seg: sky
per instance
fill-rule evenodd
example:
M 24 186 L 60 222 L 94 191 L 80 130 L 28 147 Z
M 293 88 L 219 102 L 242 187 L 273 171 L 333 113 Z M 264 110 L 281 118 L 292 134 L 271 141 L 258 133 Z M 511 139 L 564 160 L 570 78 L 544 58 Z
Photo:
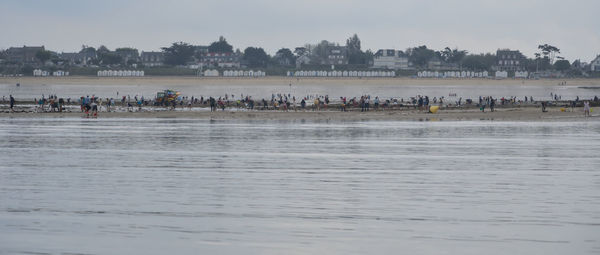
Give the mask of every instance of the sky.
M 243 51 L 248 46 L 264 48 L 270 55 L 283 47 L 292 49 L 307 44 L 326 40 L 344 45 L 347 38 L 356 33 L 362 41 L 362 50 L 401 49 L 423 45 L 438 51 L 446 47 L 463 49 L 473 53 L 495 52 L 499 48 L 518 49 L 530 58 L 538 51 L 537 45 L 547 43 L 561 48 L 561 56 L 571 60 L 580 59 L 587 63 L 600 53 L 600 37 L 599 0 L 446 0 L 442 1 L 410 0 L 222 0 L 209 1 L 197 0 L 105 0 L 101 1 L 81 0 L 3 0 L 0 4 L 0 49 L 24 45 L 33 46 L 44 45 L 46 49 L 61 52 L 72 52 L 80 50 L 82 45 L 97 47 L 104 44 L 110 49 L 121 47 L 133 47 L 143 51 L 156 51 L 175 42 L 181 41 L 196 45 L 207 45 L 223 36 L 235 47 Z

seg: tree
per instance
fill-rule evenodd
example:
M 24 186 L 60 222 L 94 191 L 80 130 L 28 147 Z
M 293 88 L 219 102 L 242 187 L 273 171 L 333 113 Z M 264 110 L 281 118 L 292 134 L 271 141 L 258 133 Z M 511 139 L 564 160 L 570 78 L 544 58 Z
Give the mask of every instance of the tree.
M 322 62 L 327 60 L 329 55 L 329 47 L 335 46 L 335 44 L 331 43 L 326 40 L 322 40 L 320 43 L 315 46 L 310 46 L 306 48 L 308 48 L 311 55 L 313 56 L 312 61 L 316 61 L 316 64 L 320 64 Z
M 556 47 L 548 44 L 544 44 L 542 45 L 538 45 L 538 49 L 540 49 L 543 55 L 550 60 L 549 64 L 553 64 L 555 56 L 555 55 L 560 53 L 560 49 L 559 49 Z
M 278 50 L 274 58 L 274 59 L 277 63 L 281 65 L 288 66 L 293 65 L 295 62 L 295 57 L 291 50 L 287 48 L 280 48 L 282 49 Z
M 98 55 L 105 53 L 109 53 L 110 51 L 106 46 L 102 45 L 96 50 L 98 51 L 96 51 Z
M 447 63 L 458 63 L 466 56 L 468 52 L 465 50 L 451 49 L 447 47 L 439 53 L 443 61 Z
M 372 65 L 374 60 L 374 53 L 369 49 L 365 51 L 364 56 L 364 63 L 370 65 Z
M 41 50 L 37 52 L 36 51 L 35 57 L 43 64 L 47 61 L 51 59 L 52 55 L 52 53 L 51 51 Z
M 354 34 L 354 35 L 346 40 L 346 45 L 350 53 L 354 53 L 361 52 L 361 42 L 357 34 Z
M 466 55 L 461 61 L 461 65 L 466 68 L 473 71 L 484 71 L 491 70 L 491 67 L 495 64 L 496 60 L 496 56 L 493 54 L 488 53 L 486 54 L 480 54 L 476 55 L 474 54 Z
M 435 51 L 427 48 L 428 47 L 424 45 L 422 46 L 407 49 L 407 53 L 409 57 L 409 61 L 413 63 L 415 66 L 420 67 L 426 67 L 426 66 L 431 59 L 435 56 Z
M 365 64 L 366 60 L 364 52 L 362 52 L 361 47 L 361 42 L 357 34 L 354 34 L 354 35 L 346 40 L 346 45 L 348 53 L 348 63 L 351 64 Z
M 82 45 L 82 48 L 79 53 L 88 53 L 92 55 L 95 55 L 96 53 L 96 49 L 94 47 L 90 47 L 86 45 Z
M 295 53 L 297 57 L 298 57 L 302 56 L 308 53 L 308 51 L 306 47 L 296 47 L 294 51 L 294 55 Z
M 99 59 L 102 64 L 107 65 L 114 65 L 119 64 L 123 61 L 122 57 L 114 53 L 108 52 L 110 53 L 104 53 L 99 55 Z
M 208 51 L 212 53 L 231 53 L 233 52 L 233 48 L 232 45 L 228 44 L 226 40 L 223 36 L 220 36 L 219 40 L 215 42 L 211 43 L 212 44 L 208 47 Z
M 188 44 L 183 42 L 177 42 L 173 43 L 171 47 L 162 47 L 165 56 L 164 63 L 168 65 L 172 65 L 174 66 L 187 64 L 192 58 L 195 52 L 194 46 Z
M 243 59 L 247 62 L 247 66 L 251 68 L 266 67 L 269 60 L 269 56 L 266 53 L 262 48 L 249 47 L 245 49 Z
M 373 56 L 372 52 L 368 51 L 370 53 L 364 52 L 361 49 L 361 42 L 357 34 L 354 34 L 354 35 L 346 40 L 346 45 L 348 53 L 348 63 L 351 64 L 368 64 L 372 61 L 373 57 Z
M 570 69 L 571 65 L 569 61 L 568 60 L 560 59 L 562 60 L 557 60 L 554 64 L 554 68 L 559 71 L 564 71 Z

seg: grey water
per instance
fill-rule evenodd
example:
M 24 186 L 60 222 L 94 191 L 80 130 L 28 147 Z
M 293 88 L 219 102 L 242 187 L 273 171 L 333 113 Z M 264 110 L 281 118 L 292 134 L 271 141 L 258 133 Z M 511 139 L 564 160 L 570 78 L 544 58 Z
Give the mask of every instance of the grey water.
M 437 122 L 338 122 L 316 121 L 224 121 L 166 119 L 0 118 L 0 254 L 600 254 L 600 121 L 554 122 L 495 122 L 491 121 Z
M 596 86 L 579 86 L 576 81 L 570 81 L 568 85 L 559 85 L 560 80 L 557 80 L 557 85 L 547 85 L 525 84 L 521 85 L 509 84 L 503 85 L 497 84 L 492 86 L 486 85 L 399 85 L 389 84 L 361 86 L 344 84 L 342 81 L 324 86 L 317 81 L 303 81 L 297 82 L 294 78 L 288 82 L 278 85 L 252 85 L 231 83 L 227 85 L 211 84 L 183 85 L 179 84 L 99 84 L 89 85 L 84 84 L 74 85 L 52 84 L 22 84 L 18 87 L 13 84 L 0 84 L 0 96 L 6 96 L 13 95 L 16 99 L 27 100 L 55 94 L 59 97 L 75 99 L 86 95 L 104 98 L 118 98 L 128 95 L 132 97 L 136 96 L 148 98 L 154 98 L 157 92 L 167 89 L 173 89 L 181 92 L 182 96 L 194 97 L 207 96 L 219 97 L 227 94 L 239 99 L 241 95 L 254 97 L 255 99 L 270 98 L 272 94 L 288 94 L 298 97 L 303 97 L 309 95 L 329 95 L 332 100 L 342 97 L 352 97 L 364 95 L 378 96 L 385 99 L 392 98 L 401 98 L 406 99 L 419 95 L 427 95 L 431 97 L 437 97 L 473 99 L 483 96 L 491 96 L 496 98 L 516 96 L 523 101 L 525 96 L 532 97 L 536 100 L 550 100 L 554 94 L 560 95 L 563 100 L 571 100 L 577 97 L 588 100 L 596 96 L 600 96 L 600 90 L 591 88 L 600 88 Z

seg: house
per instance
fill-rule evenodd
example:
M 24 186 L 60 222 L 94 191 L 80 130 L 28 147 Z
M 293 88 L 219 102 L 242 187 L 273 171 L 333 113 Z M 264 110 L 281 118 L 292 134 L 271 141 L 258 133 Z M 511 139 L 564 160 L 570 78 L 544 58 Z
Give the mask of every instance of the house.
M 374 57 L 373 68 L 381 68 L 397 70 L 404 70 L 409 69 L 409 65 L 408 56 L 403 52 L 399 50 L 389 49 L 381 49 L 376 52 Z
M 326 59 L 322 59 L 321 64 L 328 65 L 348 65 L 347 48 L 346 46 L 329 46 L 327 49 L 327 57 Z
M 598 55 L 595 59 L 591 61 L 590 66 L 590 70 L 593 71 L 600 71 L 600 55 Z
M 45 50 L 44 46 L 36 46 L 32 47 L 24 46 L 22 47 L 10 47 L 10 48 L 6 50 L 5 55 L 6 53 L 6 60 L 10 62 L 23 63 L 33 63 L 37 62 L 36 55 L 37 52 Z
M 95 52 L 85 51 L 87 52 L 71 53 L 66 53 L 64 52 L 59 55 L 61 59 L 66 60 L 69 64 L 74 65 L 87 65 L 89 62 L 97 57 Z
M 205 46 L 195 45 L 197 46 L 193 46 L 195 55 L 200 56 L 209 52 L 209 46 Z
M 226 52 L 222 53 L 218 52 L 207 52 L 201 55 L 200 64 L 203 66 L 210 67 L 233 68 L 240 68 L 241 55 L 236 53 L 230 52 Z
M 150 67 L 159 66 L 163 65 L 164 59 L 164 53 L 162 52 L 156 52 L 150 51 L 152 52 L 146 52 L 142 51 L 140 56 L 140 60 L 143 65 L 146 66 Z
M 525 58 L 521 52 L 517 50 L 503 49 L 498 49 L 496 56 L 496 65 L 492 68 L 497 71 L 521 71 L 525 69 L 524 62 Z
M 137 49 L 131 48 L 117 48 L 113 53 L 120 56 L 122 59 L 123 63 L 128 64 L 131 62 L 137 62 L 139 59 L 139 54 Z
M 308 54 L 304 54 L 297 57 L 295 63 L 296 61 L 296 68 L 299 69 L 304 65 L 310 64 L 311 60 Z

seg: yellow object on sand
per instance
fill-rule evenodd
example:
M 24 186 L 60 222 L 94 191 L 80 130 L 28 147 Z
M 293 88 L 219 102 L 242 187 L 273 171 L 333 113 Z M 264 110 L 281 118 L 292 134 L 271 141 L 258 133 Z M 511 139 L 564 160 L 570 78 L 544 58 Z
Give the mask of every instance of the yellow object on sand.
M 441 107 L 437 106 L 430 106 L 429 112 L 430 111 L 432 113 L 436 113 L 439 109 Z
M 565 112 L 567 110 L 564 108 L 560 108 L 560 109 L 561 112 Z

